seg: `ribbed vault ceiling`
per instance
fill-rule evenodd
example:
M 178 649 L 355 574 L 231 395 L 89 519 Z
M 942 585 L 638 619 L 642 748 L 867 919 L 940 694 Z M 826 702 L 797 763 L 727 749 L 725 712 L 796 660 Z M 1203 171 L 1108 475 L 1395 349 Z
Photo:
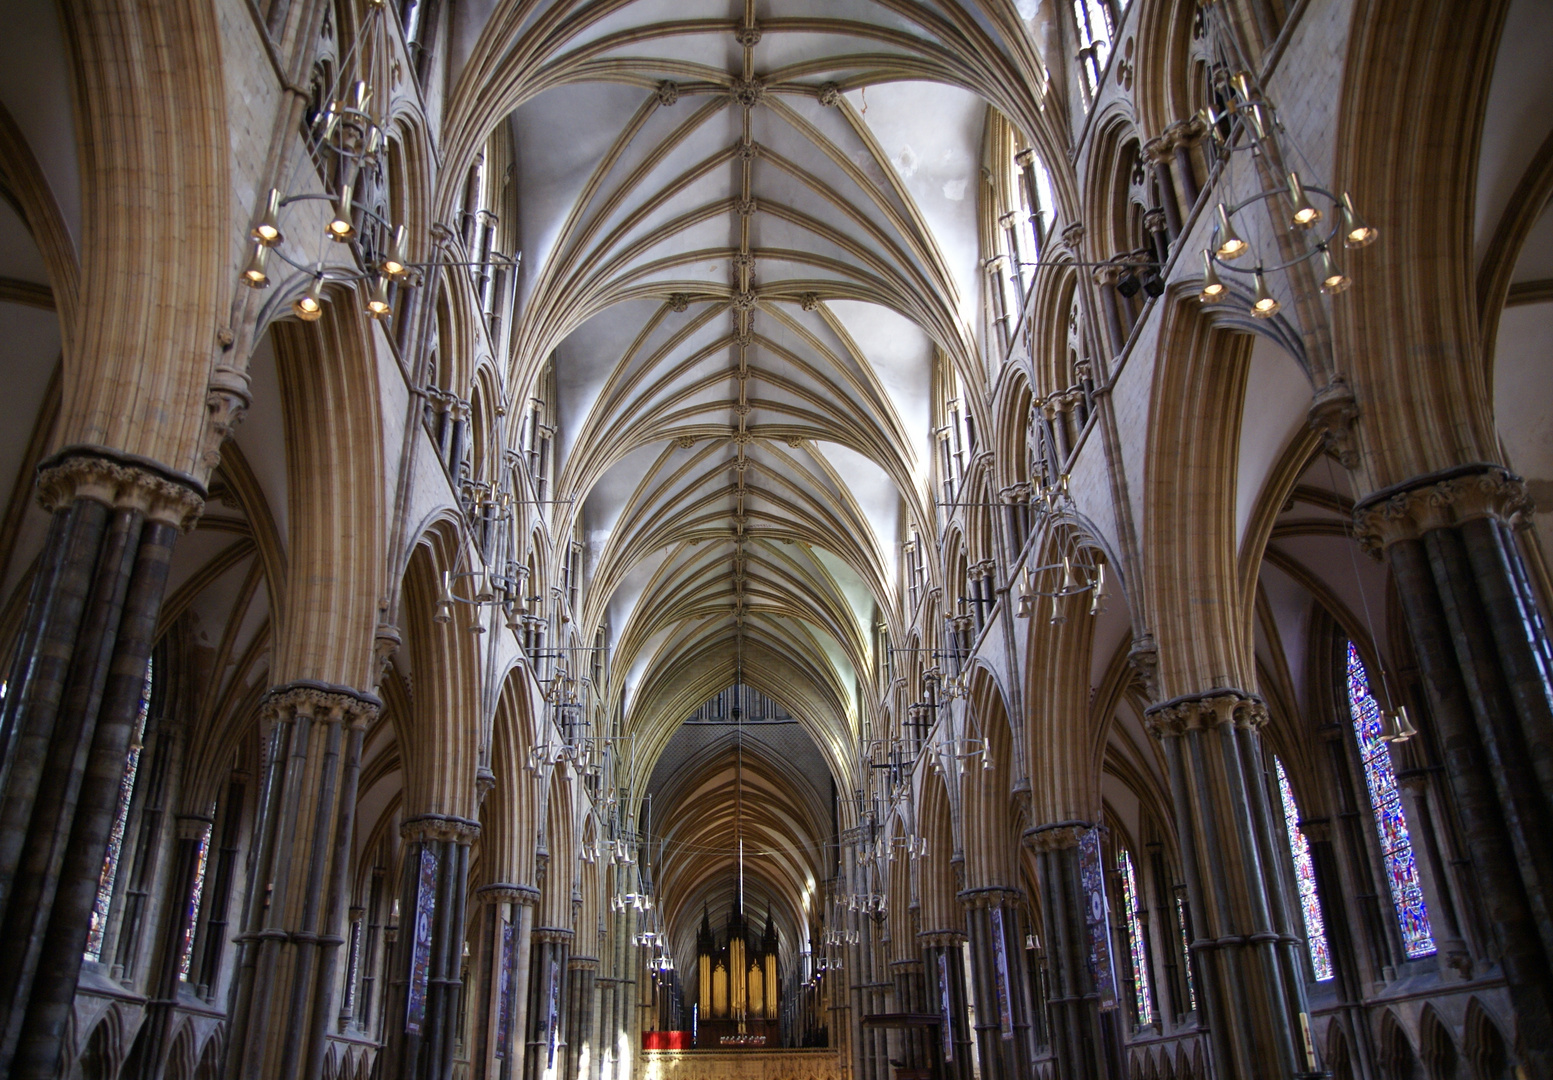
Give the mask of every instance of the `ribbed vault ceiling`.
M 778 699 L 802 722 L 845 791 L 869 710 L 874 625 L 904 637 L 897 597 L 901 540 L 909 527 L 934 530 L 929 468 L 935 364 L 941 359 L 979 389 L 977 198 L 988 101 L 1017 120 L 1035 121 L 1037 102 L 1007 99 L 1008 87 L 1041 85 L 1038 66 L 1013 6 L 826 0 L 765 0 L 761 3 L 643 2 L 521 4 L 471 56 L 470 71 L 487 73 L 493 109 L 509 103 L 524 259 L 515 353 L 523 386 L 553 357 L 559 420 L 555 491 L 582 520 L 590 571 L 579 627 L 587 635 L 608 622 L 613 642 L 611 691 L 637 738 L 637 767 L 647 773 L 684 716 L 738 678 Z

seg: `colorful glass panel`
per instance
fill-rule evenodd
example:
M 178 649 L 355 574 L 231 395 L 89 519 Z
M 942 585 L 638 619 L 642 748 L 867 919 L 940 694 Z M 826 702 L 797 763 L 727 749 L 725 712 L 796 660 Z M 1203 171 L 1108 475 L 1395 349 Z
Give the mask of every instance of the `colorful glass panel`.
M 1316 886 L 1314 867 L 1307 840 L 1298 825 L 1299 814 L 1293 791 L 1282 763 L 1275 757 L 1274 762 L 1281 798 L 1289 845 L 1295 869 L 1296 883 L 1303 915 L 1308 948 L 1316 979 L 1320 981 L 1331 979 L 1334 973 Z
M 104 934 L 108 919 L 130 805 L 137 775 L 153 678 L 153 665 L 149 660 L 137 718 L 121 781 L 118 803 L 100 876 L 97 897 L 90 917 L 88 943 L 84 955 L 87 960 L 100 961 Z
M 1184 897 L 1176 896 L 1176 910 L 1178 926 L 1185 964 L 1184 969 L 1189 1008 L 1195 1010 L 1197 1005 L 1191 958 L 1190 942 L 1188 933 Z
M 194 940 L 198 922 L 208 859 L 211 826 L 207 824 L 203 829 L 198 849 L 194 884 L 190 894 L 188 916 L 180 949 L 179 978 L 187 982 L 191 966 Z
M 1123 847 L 1118 854 L 1118 868 L 1121 880 L 1132 973 L 1137 1023 L 1141 1026 L 1153 1023 L 1153 1017 L 1145 941 L 1134 866 L 1128 851 Z
M 1382 737 L 1384 729 L 1381 709 L 1369 689 L 1366 669 L 1353 642 L 1349 642 L 1347 671 L 1350 708 L 1386 869 L 1386 874 L 1402 932 L 1406 954 L 1410 959 L 1430 955 L 1436 950 L 1419 881 L 1406 820 L 1387 743 Z

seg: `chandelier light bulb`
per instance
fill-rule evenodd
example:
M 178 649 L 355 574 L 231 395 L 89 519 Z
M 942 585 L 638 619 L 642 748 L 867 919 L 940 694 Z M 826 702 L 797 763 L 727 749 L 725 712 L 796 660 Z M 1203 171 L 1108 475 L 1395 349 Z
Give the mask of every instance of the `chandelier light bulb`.
M 367 313 L 374 318 L 384 318 L 392 315 L 392 308 L 388 295 L 388 275 L 379 275 L 367 303 Z
M 1258 268 L 1254 274 L 1255 289 L 1251 312 L 1254 317 L 1263 318 L 1270 318 L 1280 310 L 1281 306 L 1278 300 L 1269 292 L 1262 270 Z
M 1323 215 L 1309 200 L 1297 173 L 1291 172 L 1288 177 L 1288 190 L 1295 209 L 1292 218 L 1294 226 L 1308 228 L 1320 221 Z
M 322 274 L 314 277 L 302 295 L 295 300 L 292 307 L 298 318 L 310 322 L 318 320 L 323 315 L 323 301 L 322 297 L 323 283 Z
M 1378 237 L 1378 230 L 1368 225 L 1356 212 L 1349 194 L 1345 191 L 1341 197 L 1345 239 L 1345 246 L 1352 248 L 1368 246 Z
M 389 251 L 382 263 L 382 271 L 392 277 L 398 278 L 408 272 L 407 227 L 401 224 L 395 227 Z
M 1320 245 L 1319 261 L 1322 293 L 1334 295 L 1343 291 L 1350 287 L 1352 280 L 1339 269 L 1326 245 Z
M 272 188 L 267 198 L 265 211 L 251 231 L 252 237 L 267 247 L 279 244 L 283 239 L 278 222 L 280 192 Z
M 269 286 L 269 279 L 266 268 L 269 249 L 262 241 L 256 241 L 250 258 L 242 273 L 241 279 L 245 285 L 258 290 Z
M 334 206 L 334 212 L 326 227 L 329 237 L 337 242 L 347 242 L 356 235 L 356 229 L 352 220 L 352 186 L 348 184 L 342 186 L 340 194 Z
M 1216 254 L 1221 259 L 1237 259 L 1249 250 L 1249 245 L 1239 237 L 1230 223 L 1227 210 L 1222 202 L 1218 206 L 1219 230 L 1219 242 Z

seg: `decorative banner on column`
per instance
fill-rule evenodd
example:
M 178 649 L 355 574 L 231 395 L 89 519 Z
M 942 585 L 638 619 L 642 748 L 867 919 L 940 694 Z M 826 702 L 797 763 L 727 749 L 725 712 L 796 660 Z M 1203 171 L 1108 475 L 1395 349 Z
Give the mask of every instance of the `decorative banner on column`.
M 511 1006 L 514 954 L 514 930 L 510 920 L 503 918 L 500 924 L 498 959 L 498 1011 L 495 1056 L 499 1059 L 506 1059 L 511 1018 Z
M 559 967 L 557 959 L 550 959 L 547 992 L 548 1008 L 546 1034 L 547 1050 L 548 1048 L 546 1069 L 554 1069 L 559 1032 L 558 1025 Z
M 407 998 L 406 1033 L 420 1034 L 425 1015 L 435 896 L 435 885 L 438 862 L 437 854 L 428 846 L 422 846 L 420 853 L 420 869 L 414 917 L 410 974 Z
M 943 1058 L 946 1063 L 953 1063 L 953 1037 L 951 1015 L 951 1002 L 947 958 L 946 953 L 941 950 L 937 954 L 938 982 L 940 993 L 941 1035 Z
M 1105 1011 L 1117 1008 L 1114 973 L 1110 948 L 1106 898 L 1104 887 L 1104 871 L 1099 828 L 1091 828 L 1081 836 L 1079 847 L 1079 865 L 1081 885 L 1086 903 L 1085 915 L 1089 939 L 1088 962 L 1098 993 L 1100 1010 Z
M 1010 1041 L 1014 1038 L 1004 921 L 1002 908 L 994 906 L 990 910 L 993 939 L 995 979 L 999 1013 L 1000 1036 L 1002 1040 Z

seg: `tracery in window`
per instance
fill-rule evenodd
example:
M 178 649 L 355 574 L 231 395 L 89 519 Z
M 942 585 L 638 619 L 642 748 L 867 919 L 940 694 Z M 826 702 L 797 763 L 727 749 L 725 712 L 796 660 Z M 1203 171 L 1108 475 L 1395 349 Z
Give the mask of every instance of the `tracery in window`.
M 1436 951 L 1411 845 L 1410 836 L 1387 743 L 1382 737 L 1383 725 L 1379 704 L 1370 692 L 1366 669 L 1353 642 L 1348 642 L 1347 685 L 1349 703 L 1391 893 L 1401 929 L 1405 951 L 1409 959 L 1430 955 Z
M 1140 1026 L 1152 1024 L 1154 1020 L 1146 950 L 1146 942 L 1141 915 L 1139 894 L 1134 867 L 1130 854 L 1126 848 L 1119 848 L 1117 859 L 1123 897 L 1123 906 L 1126 922 L 1128 945 L 1131 963 L 1136 1023 Z
M 109 915 L 128 815 L 138 770 L 153 680 L 153 663 L 148 661 L 138 712 L 121 782 L 118 803 L 100 877 L 96 900 L 91 914 L 85 958 L 91 961 L 100 961 L 104 935 Z
M 1296 881 L 1312 966 L 1317 980 L 1324 981 L 1333 977 L 1332 963 L 1316 886 L 1314 867 L 1307 840 L 1298 824 L 1299 812 L 1291 786 L 1281 760 L 1275 757 L 1274 762 L 1282 804 L 1289 845 L 1296 873 Z

